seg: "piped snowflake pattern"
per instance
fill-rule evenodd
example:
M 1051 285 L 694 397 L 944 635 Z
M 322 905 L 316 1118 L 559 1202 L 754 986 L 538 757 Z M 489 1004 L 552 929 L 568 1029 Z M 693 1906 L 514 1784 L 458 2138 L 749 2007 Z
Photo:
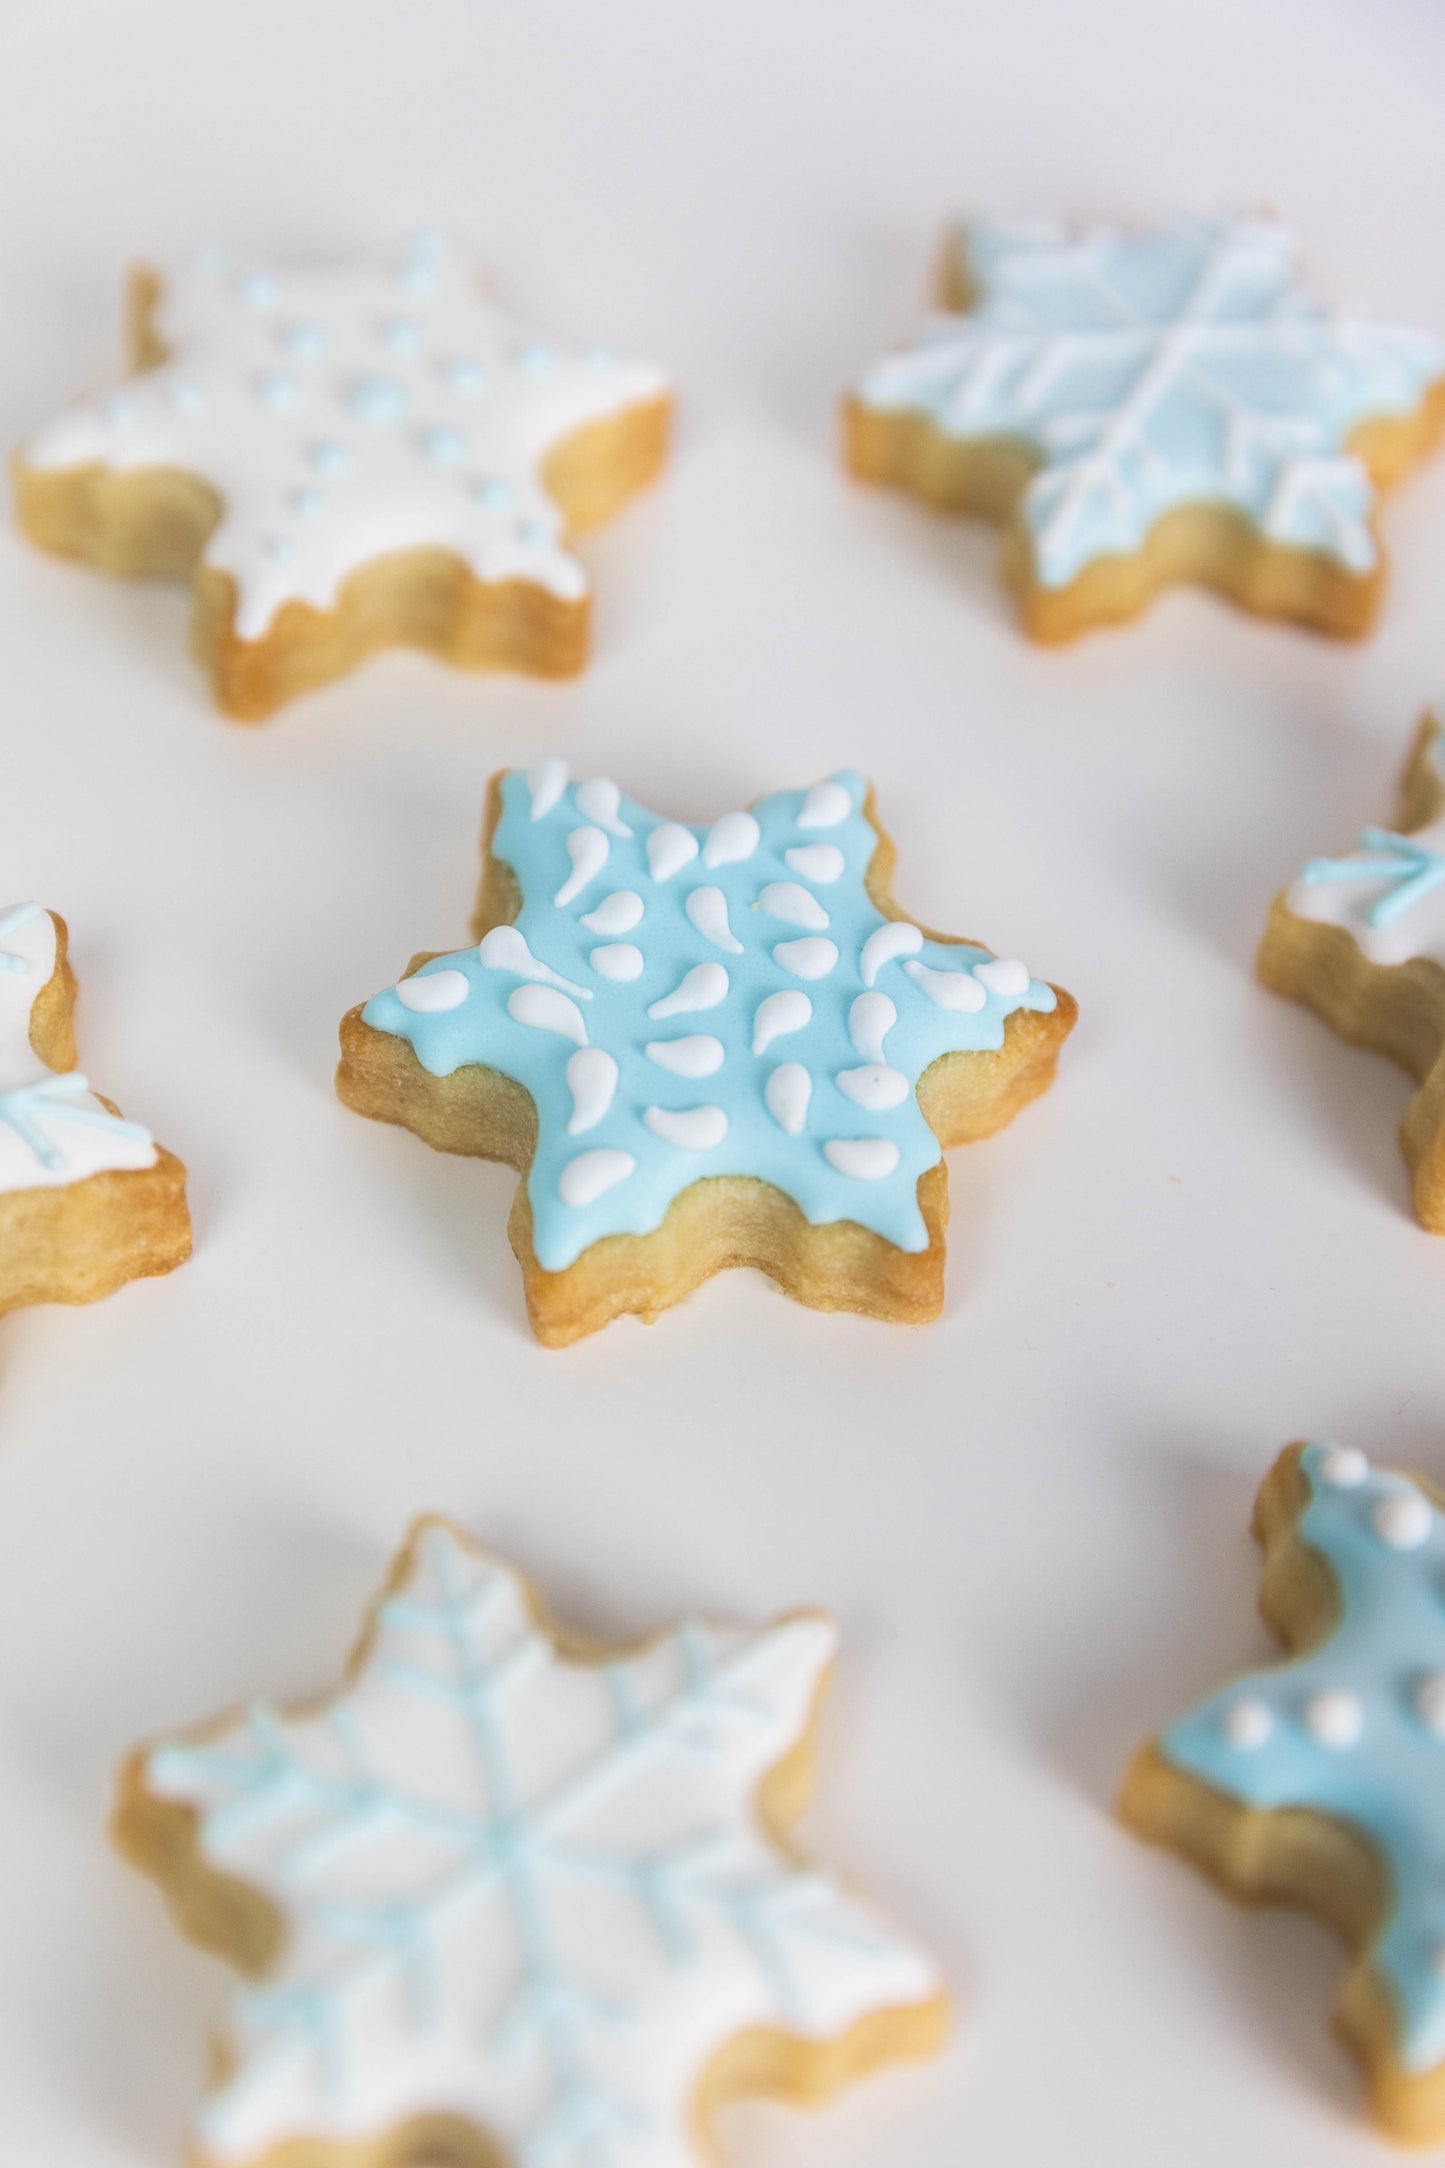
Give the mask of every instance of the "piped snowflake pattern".
M 203 1861 L 266 1897 L 286 1931 L 270 1971 L 237 1994 L 226 2040 L 226 2074 L 199 2114 L 201 2158 L 213 2163 L 256 2160 L 293 2137 L 377 2138 L 427 2113 L 466 2119 L 521 2168 L 690 2168 L 698 2161 L 695 2093 L 715 2055 L 734 2035 L 758 2026 L 824 2042 L 871 2012 L 932 2003 L 941 1990 L 935 1968 L 834 1880 L 770 1839 L 756 1812 L 758 1785 L 807 1729 L 835 1644 L 829 1622 L 799 1613 L 758 1631 L 692 1622 L 607 1661 L 569 1659 L 538 1622 L 524 1581 L 441 1522 L 415 1531 L 343 1691 L 304 1714 L 257 1705 L 219 1729 L 150 1750 L 143 1764 L 148 1793 L 192 1807 Z
M 257 641 L 289 599 L 330 609 L 346 576 L 380 555 L 415 549 L 447 550 L 483 581 L 524 580 L 571 601 L 587 594 L 586 574 L 565 545 L 563 517 L 543 481 L 546 456 L 582 427 L 666 395 L 666 381 L 655 367 L 621 362 L 605 351 L 575 352 L 530 330 L 489 297 L 465 253 L 438 234 L 422 234 L 393 260 L 281 272 L 208 250 L 166 283 L 153 321 L 167 358 L 99 395 L 83 398 L 26 442 L 21 457 L 31 468 L 71 469 L 95 463 L 115 473 L 170 467 L 198 477 L 216 491 L 222 509 L 201 560 L 236 584 L 236 633 Z
M 522 897 L 515 923 L 490 929 L 479 946 L 436 958 L 364 1007 L 366 1024 L 406 1039 L 433 1076 L 482 1063 L 522 1083 L 538 1108 L 538 1139 L 528 1179 L 535 1253 L 544 1269 L 561 1270 L 603 1235 L 655 1230 L 675 1197 L 705 1175 L 755 1176 L 792 1197 L 813 1225 L 851 1219 L 915 1253 L 929 1244 L 916 1184 L 942 1153 L 916 1097 L 919 1078 L 944 1053 L 999 1048 L 1013 1011 L 1055 1009 L 1055 990 L 980 946 L 930 940 L 911 920 L 884 917 L 865 886 L 878 837 L 864 810 L 866 781 L 850 771 L 694 828 L 652 814 L 601 777 L 572 783 L 559 760 L 504 775 L 492 854 L 514 871 Z
M 1021 439 L 1041 460 L 1020 504 L 1040 584 L 1061 588 L 1101 556 L 1139 551 L 1156 521 L 1173 508 L 1199 503 L 1232 505 L 1276 543 L 1326 554 L 1360 575 L 1376 566 L 1375 491 L 1365 464 L 1347 448 L 1351 432 L 1364 420 L 1409 415 L 1445 371 L 1445 340 L 1335 314 L 1302 287 L 1295 237 L 1273 219 L 1182 219 L 1150 232 L 1125 236 L 1104 227 L 1080 231 L 1052 221 L 972 221 L 957 244 L 973 306 L 929 317 L 911 344 L 876 364 L 857 388 L 865 407 L 920 415 L 952 439 Z

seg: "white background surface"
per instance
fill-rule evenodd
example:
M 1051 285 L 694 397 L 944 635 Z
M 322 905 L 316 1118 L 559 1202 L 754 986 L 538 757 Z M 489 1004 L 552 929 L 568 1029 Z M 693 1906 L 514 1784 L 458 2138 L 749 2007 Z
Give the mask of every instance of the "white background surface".
M 172 1934 L 155 1894 L 102 1844 L 111 1767 L 131 1740 L 244 1695 L 324 1686 L 409 1514 L 443 1507 L 526 1564 L 585 1626 L 632 1632 L 688 1606 L 746 1613 L 817 1599 L 846 1629 L 809 1838 L 935 1943 L 962 2005 L 957 2047 L 935 2067 L 876 2080 L 821 2118 L 739 2109 L 722 2131 L 733 2168 L 988 2168 L 1335 2165 L 1383 2158 L 1325 2022 L 1340 1963 L 1314 1925 L 1241 1913 L 1110 1823 L 1110 1796 L 1135 1741 L 1264 1647 L 1246 1526 L 1256 1480 L 1288 1437 L 1334 1434 L 1445 1477 L 1444 1248 L 1414 1227 L 1394 1137 L 1407 1082 L 1250 981 L 1268 895 L 1306 857 L 1384 816 L 1420 701 L 1444 677 L 1445 463 L 1406 488 L 1386 516 L 1395 580 L 1377 637 L 1339 648 L 1180 593 L 1137 628 L 1047 655 L 1015 633 L 988 532 L 849 485 L 836 469 L 835 391 L 913 318 L 945 211 L 967 204 L 1130 217 L 1267 199 L 1302 226 L 1322 288 L 1400 320 L 1445 326 L 1445 21 L 1409 0 L 1060 0 L 680 5 L 674 0 L 247 0 L 7 0 L 0 14 L 0 438 L 7 442 L 113 365 L 120 266 L 215 240 L 285 259 L 438 223 L 459 231 L 538 323 L 670 364 L 684 403 L 671 475 L 584 551 L 598 587 L 596 662 L 570 687 L 471 679 L 394 656 L 249 733 L 218 718 L 186 653 L 184 594 L 112 583 L 0 539 L 0 892 L 50 901 L 71 920 L 86 1070 L 190 1163 L 195 1262 L 87 1310 L 17 1314 L 0 1326 L 0 2152 L 50 2168 L 132 2168 L 175 2161 L 224 1976 Z M 688 820 L 851 762 L 875 776 L 910 909 L 1025 958 L 1084 1005 L 1056 1091 L 999 1140 L 955 1155 L 946 1316 L 922 1332 L 808 1314 L 749 1274 L 714 1283 L 649 1331 L 628 1321 L 561 1355 L 531 1343 L 503 1224 L 514 1178 L 354 1118 L 331 1095 L 336 1020 L 421 947 L 463 939 L 486 774 L 549 749 Z

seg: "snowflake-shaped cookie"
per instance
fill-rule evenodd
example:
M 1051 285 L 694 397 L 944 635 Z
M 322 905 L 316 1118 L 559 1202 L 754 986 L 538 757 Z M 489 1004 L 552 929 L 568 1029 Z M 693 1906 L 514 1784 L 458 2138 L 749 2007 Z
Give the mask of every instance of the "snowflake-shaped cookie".
M 291 2144 L 373 2145 L 452 2134 L 458 2156 L 490 2141 L 510 2168 L 683 2168 L 699 2160 L 700 2123 L 728 2093 L 763 2089 L 812 2099 L 877 2062 L 934 2048 L 945 2011 L 937 1969 L 863 1903 L 783 1841 L 809 1789 L 809 1736 L 836 1642 L 828 1619 L 796 1613 L 758 1631 L 690 1621 L 633 1650 L 585 1654 L 550 1626 L 522 1577 L 438 1521 L 412 1532 L 338 1694 L 289 1714 L 262 1703 L 186 1739 L 145 1749 L 128 1765 L 117 1828 L 122 1844 L 166 1885 L 184 1925 L 260 1976 L 236 1995 L 217 2082 L 197 2121 L 200 2164 L 268 2162 Z
M 342 1094 L 362 1111 L 407 1122 L 434 1144 L 509 1159 L 527 1172 L 512 1230 L 538 1334 L 562 1342 L 628 1308 L 650 1315 L 723 1264 L 755 1262 L 809 1302 L 910 1318 L 933 1313 L 942 1287 L 943 1145 L 990 1132 L 1048 1081 L 1074 1005 L 1015 961 L 930 935 L 895 912 L 886 888 L 893 855 L 872 815 L 864 779 L 849 772 L 693 828 L 652 814 L 602 778 L 571 783 L 560 761 L 500 776 L 491 794 L 480 944 L 430 961 L 348 1018 L 343 1030 Z
M 1410 1475 L 1376 1468 L 1356 1449 L 1311 1444 L 1287 1449 L 1261 1490 L 1255 1528 L 1265 1547 L 1263 1606 L 1267 1620 L 1296 1653 L 1290 1661 L 1238 1679 L 1167 1730 L 1137 1761 L 1124 1788 L 1123 1811 L 1145 1834 L 1183 1850 L 1241 1897 L 1287 1899 L 1310 1906 L 1343 1932 L 1360 1953 L 1340 2006 L 1341 2027 L 1367 2063 L 1377 2113 L 1393 2134 L 1418 2141 L 1445 2138 L 1445 1606 L 1445 1524 L 1436 1493 Z
M 903 483 L 935 501 L 986 512 L 1016 506 L 1010 570 L 1022 590 L 1027 628 L 1041 638 L 1065 638 L 1089 623 L 1133 615 L 1165 581 L 1188 576 L 1211 582 L 1250 607 L 1349 633 L 1365 629 L 1378 597 L 1381 558 L 1372 523 L 1378 489 L 1427 448 L 1445 417 L 1445 340 L 1333 314 L 1301 285 L 1295 237 L 1273 219 L 1183 219 L 1136 236 L 1043 222 L 972 221 L 953 242 L 948 297 L 956 306 L 927 320 L 913 342 L 867 371 L 848 404 L 850 462 L 864 476 Z
M 586 650 L 588 580 L 566 543 L 565 526 L 596 522 L 655 471 L 664 456 L 669 394 L 659 371 L 542 339 L 496 305 L 462 251 L 427 234 L 394 259 L 280 273 L 208 251 L 172 279 L 136 275 L 134 374 L 108 392 L 83 399 L 24 444 L 16 466 L 20 522 L 36 541 L 125 572 L 196 570 L 199 640 L 227 711 L 251 718 L 386 644 L 411 641 L 462 665 L 503 664 L 550 673 L 579 667 Z
M 1445 763 L 1440 722 L 1426 714 L 1406 765 L 1398 825 L 1392 829 L 1365 827 L 1358 849 L 1340 856 L 1311 859 L 1289 889 L 1275 899 L 1260 954 L 1259 973 L 1272 989 L 1306 1001 L 1348 1039 L 1380 1049 L 1404 1065 L 1421 1085 L 1401 1128 L 1401 1146 L 1411 1171 L 1415 1209 L 1423 1226 L 1445 1233 L 1445 881 Z

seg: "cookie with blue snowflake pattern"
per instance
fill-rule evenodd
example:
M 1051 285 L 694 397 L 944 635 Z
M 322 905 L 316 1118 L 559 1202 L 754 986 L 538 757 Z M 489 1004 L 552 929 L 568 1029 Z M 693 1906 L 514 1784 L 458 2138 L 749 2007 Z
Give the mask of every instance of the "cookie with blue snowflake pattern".
M 1380 599 L 1384 571 L 1375 518 L 1379 493 L 1431 449 L 1445 423 L 1445 338 L 1334 313 L 1303 286 L 1295 237 L 1271 217 L 1185 218 L 1135 234 L 1041 220 L 974 219 L 949 239 L 941 307 L 909 342 L 865 372 L 845 402 L 846 459 L 859 477 L 895 484 L 942 508 L 985 514 L 1009 522 L 1005 566 L 1029 634 L 1049 643 L 1140 613 L 1163 585 L 1185 580 L 1208 584 L 1250 610 L 1350 636 L 1369 629 Z
M 560 1346 L 629 1311 L 650 1319 L 722 1268 L 754 1264 L 801 1302 L 907 1322 L 934 1316 L 941 1303 L 947 1195 L 943 1148 L 990 1134 L 1048 1085 L 1077 1010 L 1070 996 L 978 944 L 930 933 L 899 912 L 889 892 L 894 855 L 863 777 L 849 771 L 693 827 L 651 813 L 602 777 L 572 781 L 560 760 L 495 777 L 489 795 L 475 946 L 425 958 L 343 1021 L 339 1093 L 357 1111 L 409 1127 L 435 1148 L 507 1161 L 523 1174 L 509 1224 L 537 1337 Z
M 1424 1228 L 1445 1234 L 1445 851 L 1445 735 L 1435 713 L 1423 716 L 1404 773 L 1395 827 L 1365 827 L 1353 851 L 1310 859 L 1292 885 L 1274 899 L 1257 963 L 1266 986 L 1310 1005 L 1346 1039 L 1389 1055 L 1409 1072 L 1420 1085 L 1400 1128 L 1401 1148 L 1410 1171 L 1415 1212 Z
M 1125 1780 L 1120 1811 L 1131 1827 L 1200 1865 L 1238 1899 L 1301 1904 L 1341 1933 L 1355 1955 L 1337 2010 L 1337 2027 L 1365 2065 L 1375 2117 L 1390 2136 L 1417 2144 L 1445 2141 L 1445 1664 L 1445 1498 L 1421 1477 L 1374 1466 L 1354 1448 L 1298 1443 L 1284 1451 L 1260 1490 L 1253 1526 L 1264 1551 L 1261 1612 L 1291 1652 L 1287 1660 L 1240 1677 L 1174 1723 L 1138 1755 Z

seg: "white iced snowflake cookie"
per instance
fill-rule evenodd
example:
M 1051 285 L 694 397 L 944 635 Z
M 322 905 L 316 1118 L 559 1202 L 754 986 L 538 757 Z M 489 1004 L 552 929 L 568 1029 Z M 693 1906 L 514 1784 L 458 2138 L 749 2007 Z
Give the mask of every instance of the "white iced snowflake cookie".
M 32 902 L 0 909 L 0 1312 L 38 1301 L 84 1302 L 105 1294 L 128 1279 L 167 1271 L 188 1257 L 191 1241 L 182 1166 L 137 1123 L 122 1119 L 76 1069 L 72 1017 L 76 985 L 68 964 L 65 921 Z
M 1401 1127 L 1401 1147 L 1411 1172 L 1414 1208 L 1424 1227 L 1445 1234 L 1445 763 L 1441 722 L 1433 711 L 1422 718 L 1405 770 L 1396 827 L 1366 826 L 1354 851 L 1311 859 L 1294 882 L 1274 900 L 1259 957 L 1259 975 L 1273 990 L 1306 1002 L 1347 1039 L 1387 1053 L 1413 1075 L 1420 1086 Z
M 1029 633 L 1048 642 L 1139 612 L 1162 585 L 1184 578 L 1208 583 L 1250 609 L 1350 635 L 1369 628 L 1382 590 L 1382 561 L 1374 524 L 1378 491 L 1429 450 L 1445 420 L 1445 339 L 1334 314 L 1302 285 L 1295 237 L 1272 218 L 1184 219 L 1136 235 L 1037 221 L 973 220 L 950 241 L 944 303 L 909 343 L 867 371 L 846 401 L 848 462 L 861 477 L 899 484 L 940 505 L 1012 518 L 1007 564 Z
M 786 1837 L 811 1788 L 811 1736 L 836 1641 L 823 1615 L 795 1613 L 759 1630 L 688 1621 L 635 1648 L 597 1651 L 551 1625 L 527 1582 L 443 1521 L 426 1520 L 404 1546 L 338 1693 L 289 1713 L 266 1703 L 134 1756 L 124 1771 L 116 1830 L 122 1849 L 161 1882 L 186 1929 L 244 1970 L 193 2145 L 199 2168 L 239 2168 L 277 2159 L 482 2158 L 518 2168 L 696 2168 L 710 2115 L 725 2097 L 755 2090 L 813 2102 L 874 2065 L 934 2050 L 946 2006 L 937 1968 L 854 1893 L 802 1858 Z
M 33 541 L 120 573 L 195 573 L 198 644 L 226 712 L 250 720 L 389 644 L 417 644 L 462 667 L 506 666 L 544 674 L 571 673 L 585 660 L 590 589 L 566 533 L 603 519 L 657 471 L 665 456 L 670 393 L 660 371 L 540 338 L 498 307 L 467 257 L 438 235 L 422 235 L 394 258 L 280 272 L 206 252 L 173 277 L 137 272 L 131 288 L 132 374 L 107 392 L 84 398 L 27 440 L 16 457 L 17 516 Z

